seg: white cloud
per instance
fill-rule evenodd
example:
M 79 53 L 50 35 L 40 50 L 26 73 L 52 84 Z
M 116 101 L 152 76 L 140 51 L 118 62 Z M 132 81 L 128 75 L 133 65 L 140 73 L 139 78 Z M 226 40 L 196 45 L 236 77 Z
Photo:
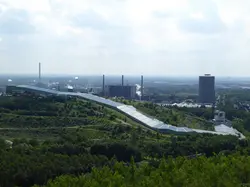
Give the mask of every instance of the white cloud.
M 3 5 L 4 4 L 6 4 L 10 7 L 8 8 L 23 9 L 32 12 L 37 13 L 35 12 L 46 11 L 50 11 L 50 5 L 49 1 L 51 0 L 21 0 L 23 1 L 17 0 L 2 0 Z
M 204 15 L 200 12 L 195 12 L 191 14 L 191 18 L 196 19 L 202 19 L 200 20 L 204 19 Z
M 246 0 L 174 0 L 105 0 L 25 0 L 0 0 L 0 50 L 5 51 L 0 53 L 0 58 L 1 72 L 6 73 L 37 73 L 37 61 L 43 61 L 43 73 L 64 73 L 99 74 L 103 73 L 114 74 L 133 74 L 192 75 L 196 75 L 209 72 L 216 75 L 248 75 L 250 52 L 250 2 Z

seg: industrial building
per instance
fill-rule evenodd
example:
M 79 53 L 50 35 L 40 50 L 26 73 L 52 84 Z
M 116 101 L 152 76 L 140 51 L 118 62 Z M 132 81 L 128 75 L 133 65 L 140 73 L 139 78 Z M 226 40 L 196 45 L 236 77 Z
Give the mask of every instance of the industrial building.
M 107 96 L 112 97 L 123 97 L 127 99 L 135 99 L 136 97 L 136 86 L 130 85 L 122 86 L 124 85 L 107 85 L 105 91 Z
M 11 95 L 15 94 L 15 95 L 19 94 L 23 94 L 24 92 L 25 91 L 21 88 L 16 87 L 18 86 L 11 85 L 7 85 L 6 88 L 5 92 L 7 93 L 5 94 Z
M 214 104 L 215 102 L 215 77 L 210 75 L 211 74 L 206 74 L 203 76 L 199 76 L 199 103 L 206 104 Z
M 114 97 L 122 97 L 126 99 L 136 99 L 137 95 L 137 89 L 136 85 L 124 85 L 124 75 L 122 75 L 121 84 L 122 85 L 105 85 L 105 77 L 103 74 L 103 96 Z M 143 79 L 142 77 L 142 81 L 143 83 Z

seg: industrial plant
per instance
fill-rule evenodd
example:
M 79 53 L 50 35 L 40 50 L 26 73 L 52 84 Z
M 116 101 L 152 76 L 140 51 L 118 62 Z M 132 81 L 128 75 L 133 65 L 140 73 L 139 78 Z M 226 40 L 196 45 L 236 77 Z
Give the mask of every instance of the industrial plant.
M 138 91 L 136 85 L 124 85 L 124 75 L 122 75 L 121 84 L 119 85 L 105 85 L 105 75 L 103 75 L 103 92 L 102 90 L 103 96 L 108 97 L 122 97 L 126 99 L 142 99 L 143 89 L 143 76 L 141 76 L 141 85 Z
M 63 82 L 61 81 L 49 81 L 47 84 L 42 81 L 42 65 L 39 61 L 38 68 L 38 80 L 35 80 L 28 85 L 35 86 L 41 88 L 46 88 L 58 91 L 67 92 L 72 92 L 89 93 L 108 98 L 119 97 L 130 100 L 148 100 L 149 97 L 145 96 L 144 89 L 144 79 L 143 75 L 141 75 L 139 84 L 136 83 L 130 84 L 127 81 L 125 85 L 125 76 L 122 74 L 120 83 L 107 83 L 105 79 L 107 78 L 104 74 L 102 77 L 102 83 L 100 79 L 99 83 L 100 87 L 96 86 L 91 86 L 88 84 L 84 85 L 79 83 L 79 77 L 77 76 L 69 80 Z M 215 77 L 208 74 L 203 75 L 205 76 L 199 76 L 199 83 L 198 100 L 193 103 L 188 103 L 188 107 L 192 104 L 193 107 L 202 106 L 211 106 L 215 104 Z M 6 88 L 6 93 L 10 94 L 14 91 L 18 91 L 17 90 L 11 79 Z M 167 105 L 172 105 L 177 106 L 181 105 L 186 106 L 182 101 L 181 104 L 175 103 L 164 104 Z
M 141 85 L 137 84 L 138 85 L 126 84 L 125 86 L 124 79 L 124 75 L 122 75 L 120 84 L 110 84 L 106 85 L 105 76 L 104 74 L 102 77 L 102 88 L 96 87 L 90 87 L 89 85 L 85 86 L 79 85 L 78 81 L 79 77 L 74 77 L 73 80 L 69 80 L 66 82 L 52 82 L 46 83 L 48 84 L 43 83 L 41 75 L 42 69 L 41 63 L 39 61 L 39 64 L 38 69 L 39 67 L 38 76 L 38 81 L 34 80 L 30 85 L 35 86 L 41 88 L 46 88 L 57 91 L 68 92 L 72 92 L 89 93 L 94 94 L 100 96 L 111 98 L 112 97 L 121 97 L 129 100 L 134 99 L 138 100 L 142 100 L 144 91 L 143 90 L 144 86 L 143 85 L 143 76 L 141 76 Z M 19 92 L 17 88 L 17 87 L 12 84 L 11 85 L 7 85 L 6 89 L 6 93 L 8 94 L 12 94 L 14 92 Z
M 42 82 L 42 65 L 39 61 L 38 68 L 38 80 L 35 80 L 28 84 L 34 86 L 41 88 L 46 88 L 58 91 L 67 92 L 72 92 L 89 93 L 108 98 L 118 97 L 130 100 L 147 100 L 151 97 L 145 96 L 144 89 L 145 89 L 144 84 L 144 78 L 142 74 L 140 78 L 140 83 L 129 84 L 129 82 L 125 82 L 125 76 L 122 74 L 120 83 L 107 83 L 105 74 L 102 77 L 102 82 L 99 78 L 99 83 L 100 87 L 96 86 L 92 86 L 88 84 L 80 84 L 78 75 L 69 80 L 65 81 L 50 81 L 47 83 Z M 215 77 L 208 74 L 204 75 L 199 77 L 198 99 L 192 103 L 188 103 L 188 106 L 185 102 L 181 101 L 181 103 L 167 103 L 163 105 L 167 105 L 166 106 L 170 105 L 177 106 L 186 106 L 188 107 L 192 105 L 192 107 L 203 106 L 211 106 L 215 104 Z M 11 79 L 6 88 L 6 93 L 10 94 L 12 92 L 17 90 Z

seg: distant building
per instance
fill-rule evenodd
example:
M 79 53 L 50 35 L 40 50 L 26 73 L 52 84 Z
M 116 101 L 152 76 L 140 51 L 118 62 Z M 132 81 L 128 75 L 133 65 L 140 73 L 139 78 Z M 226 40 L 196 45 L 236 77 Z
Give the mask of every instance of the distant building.
M 127 99 L 134 99 L 136 96 L 136 86 L 128 85 L 124 86 L 120 85 L 109 85 L 107 86 L 106 87 L 105 92 L 107 96 L 112 97 L 123 97 Z
M 0 92 L 5 92 L 6 88 L 4 87 L 0 87 Z
M 68 86 L 68 92 L 74 92 L 74 88 L 70 86 Z
M 48 88 L 48 85 L 41 82 L 37 82 L 39 83 L 34 84 L 34 86 L 42 88 Z
M 210 75 L 211 74 L 205 74 L 204 76 L 200 76 L 199 79 L 199 103 L 210 104 L 214 104 L 215 102 L 215 77 Z
M 24 90 L 21 89 L 16 87 L 17 86 L 12 85 L 8 85 L 7 87 L 6 85 L 6 94 L 10 94 L 11 95 L 16 94 L 20 94 L 24 93 Z
M 214 114 L 214 121 L 217 122 L 221 123 L 225 123 L 226 120 L 225 113 L 226 112 L 222 111 L 216 110 Z

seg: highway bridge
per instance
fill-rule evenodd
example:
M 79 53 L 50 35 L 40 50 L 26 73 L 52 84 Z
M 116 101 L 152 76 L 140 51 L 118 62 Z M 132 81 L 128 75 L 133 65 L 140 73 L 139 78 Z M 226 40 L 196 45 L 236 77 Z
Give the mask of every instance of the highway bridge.
M 66 96 L 64 97 L 71 96 L 81 98 L 87 100 L 93 101 L 98 103 L 103 104 L 116 110 L 124 114 L 130 118 L 147 127 L 162 133 L 180 134 L 191 133 L 205 133 L 221 135 L 231 135 L 238 136 L 241 138 L 245 138 L 242 134 L 235 129 L 222 125 L 215 127 L 215 131 L 210 131 L 197 129 L 193 129 L 185 127 L 178 127 L 168 124 L 163 123 L 163 122 L 151 117 L 145 115 L 132 106 L 126 105 L 122 103 L 116 102 L 105 98 L 90 94 L 85 93 L 63 92 L 58 91 L 45 88 L 43 88 L 27 85 L 20 85 L 16 87 L 20 90 L 26 91 L 39 94 L 51 95 L 60 96 Z

